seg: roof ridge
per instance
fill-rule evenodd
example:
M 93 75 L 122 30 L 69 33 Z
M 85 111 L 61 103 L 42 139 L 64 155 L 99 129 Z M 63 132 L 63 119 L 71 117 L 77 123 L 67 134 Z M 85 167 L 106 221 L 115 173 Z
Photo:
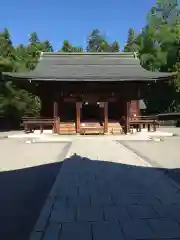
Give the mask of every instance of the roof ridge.
M 127 57 L 133 58 L 137 58 L 137 54 L 133 52 L 41 52 L 41 57 L 49 57 L 66 56 L 115 56 L 124 57 L 129 58 Z

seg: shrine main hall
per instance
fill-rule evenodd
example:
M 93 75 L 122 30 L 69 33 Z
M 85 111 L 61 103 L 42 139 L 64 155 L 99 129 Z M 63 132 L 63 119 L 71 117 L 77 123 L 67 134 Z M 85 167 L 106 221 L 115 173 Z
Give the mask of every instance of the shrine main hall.
M 155 72 L 148 71 L 141 66 L 140 62 L 135 53 L 127 53 L 123 52 L 119 53 L 91 53 L 87 52 L 79 53 L 58 53 L 46 52 L 41 54 L 37 65 L 35 69 L 29 72 L 23 73 L 3 73 L 4 77 L 9 80 L 16 82 L 21 86 L 31 90 L 41 99 L 41 105 L 40 118 L 53 119 L 53 123 L 52 130 L 57 133 L 82 133 L 83 129 L 101 129 L 104 134 L 111 133 L 113 128 L 120 133 L 123 128 L 126 133 L 130 128 L 130 119 L 140 116 L 144 98 L 143 94 L 147 88 L 148 84 L 156 81 L 160 82 L 167 81 L 173 77 L 173 73 Z

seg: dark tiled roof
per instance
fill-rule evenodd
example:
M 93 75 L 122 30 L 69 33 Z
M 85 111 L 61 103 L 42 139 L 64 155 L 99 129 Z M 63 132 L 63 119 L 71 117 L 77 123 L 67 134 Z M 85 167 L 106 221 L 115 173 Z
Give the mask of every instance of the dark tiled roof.
M 45 80 L 68 81 L 131 81 L 133 80 L 138 81 L 163 79 L 172 76 L 172 73 L 168 73 L 152 72 L 146 70 L 141 66 L 138 58 L 132 53 L 42 53 L 36 68 L 34 70 L 27 73 L 3 73 L 11 77 L 23 78 L 21 79 L 27 78 L 33 80 Z

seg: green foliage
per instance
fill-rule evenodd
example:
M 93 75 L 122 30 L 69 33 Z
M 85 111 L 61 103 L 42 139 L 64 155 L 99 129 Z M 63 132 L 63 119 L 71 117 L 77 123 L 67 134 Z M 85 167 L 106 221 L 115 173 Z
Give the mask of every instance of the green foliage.
M 38 39 L 37 34 L 33 33 L 30 38 L 29 45 L 25 46 L 21 44 L 16 47 L 13 46 L 10 35 L 7 29 L 4 29 L 4 31 L 0 33 L 0 115 L 9 121 L 17 121 L 21 119 L 21 117 L 26 115 L 31 116 L 38 116 L 40 112 L 40 101 L 37 96 L 35 96 L 31 93 L 26 90 L 18 88 L 16 85 L 8 81 L 3 81 L 1 73 L 3 72 L 26 71 L 33 69 L 36 65 L 39 55 L 40 51 L 44 50 L 47 51 L 52 51 L 51 46 L 48 41 L 40 43 Z
M 72 45 L 68 40 L 64 40 L 63 42 L 62 49 L 61 47 L 60 52 L 83 52 L 83 48 L 79 46 L 72 46 Z
M 118 42 L 118 41 L 115 40 L 111 45 L 111 48 L 112 52 L 119 52 L 120 50 L 120 46 Z
M 147 18 L 147 22 L 145 26 L 139 34 L 135 36 L 133 29 L 129 29 L 128 36 L 128 40 L 126 45 L 123 51 L 137 51 L 141 62 L 142 66 L 148 70 L 155 71 L 162 71 L 166 72 L 170 71 L 180 71 L 180 50 L 180 11 L 177 0 L 157 0 L 155 5 L 152 8 L 148 14 Z M 180 77 L 178 73 L 178 76 L 172 84 L 167 85 L 165 84 L 159 88 L 157 88 L 157 84 L 150 84 L 148 92 L 146 96 L 147 104 L 148 109 L 152 112 L 163 111 L 170 111 L 178 110 L 180 105 Z
M 19 89 L 9 81 L 7 83 L 6 81 L 0 98 L 1 99 L 0 104 L 0 112 L 4 114 L 5 117 L 10 117 L 14 118 L 19 119 L 23 116 L 27 115 L 30 116 L 39 116 L 40 102 L 40 100 L 35 96 L 27 91 L 23 89 Z
M 115 41 L 111 44 L 108 43 L 106 39 L 100 31 L 101 30 L 95 29 L 90 33 L 89 37 L 88 35 L 87 47 L 87 51 L 90 52 L 119 52 L 120 47 L 117 41 Z
M 32 32 L 29 37 L 29 43 L 30 45 L 34 45 L 40 43 L 38 36 L 36 32 Z
M 3 71 L 5 72 L 9 72 L 13 71 L 13 64 L 8 58 L 0 57 L 0 72 L 4 72 Z
M 130 28 L 128 32 L 128 38 L 127 43 L 124 48 L 124 52 L 138 52 L 139 48 L 139 46 L 136 42 L 135 39 L 136 41 L 136 37 L 135 32 L 133 28 Z

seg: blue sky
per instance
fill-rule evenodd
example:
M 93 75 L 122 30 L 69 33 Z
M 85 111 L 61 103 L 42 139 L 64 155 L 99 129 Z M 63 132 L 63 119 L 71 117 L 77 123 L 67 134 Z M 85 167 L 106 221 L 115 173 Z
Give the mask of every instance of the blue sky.
M 5 27 L 9 29 L 14 45 L 21 43 L 27 44 L 28 40 L 28 34 L 34 31 L 36 31 L 41 40 L 50 40 L 55 50 L 59 49 L 63 40 L 67 39 L 74 45 L 79 45 L 84 46 L 88 35 L 92 29 L 97 28 L 104 32 L 108 41 L 118 40 L 122 49 L 127 38 L 127 34 L 129 27 L 133 27 L 138 33 L 145 24 L 147 13 L 154 4 L 156 0 L 93 0 L 89 1 L 77 0 L 76 1 L 70 0 L 69 1 L 55 0 L 47 1 L 49 0 L 11 0 L 9 1 L 3 1 L 3 6 L 1 3 L 0 24 L 0 31 Z

